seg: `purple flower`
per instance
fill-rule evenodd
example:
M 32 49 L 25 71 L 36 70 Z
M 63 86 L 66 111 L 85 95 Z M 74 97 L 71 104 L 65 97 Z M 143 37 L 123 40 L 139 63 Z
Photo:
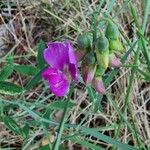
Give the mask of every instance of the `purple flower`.
M 50 65 L 50 67 L 44 70 L 42 74 L 42 77 L 46 80 L 48 81 L 50 88 L 51 92 L 55 94 L 57 96 L 64 96 L 69 90 L 69 86 L 72 79 L 76 81 L 77 81 L 78 75 L 77 64 L 77 60 L 75 52 L 70 42 L 69 41 L 65 41 L 63 42 L 52 42 L 48 43 L 48 49 L 47 47 L 44 51 L 44 58 L 46 62 Z

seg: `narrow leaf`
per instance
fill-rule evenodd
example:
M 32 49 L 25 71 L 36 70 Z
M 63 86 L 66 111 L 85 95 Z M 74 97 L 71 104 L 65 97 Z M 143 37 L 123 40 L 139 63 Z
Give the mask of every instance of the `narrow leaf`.
M 88 135 L 90 135 L 99 139 L 100 140 L 101 140 L 114 146 L 117 147 L 122 150 L 135 150 L 137 149 L 127 144 L 122 143 L 119 141 L 103 134 L 99 132 L 95 131 L 95 129 L 85 128 L 83 128 L 82 131 L 83 132 Z
M 4 115 L 3 118 L 2 116 L 3 121 L 8 128 L 15 133 L 19 135 L 22 135 L 22 130 L 16 122 L 15 120 L 14 120 L 10 117 Z
M 45 63 L 43 55 L 43 52 L 46 47 L 46 46 L 43 40 L 40 40 L 40 41 L 37 46 L 38 46 L 38 53 L 37 58 L 38 68 L 40 68 L 40 69 L 44 67 Z
M 66 105 L 66 101 L 56 101 L 52 103 L 49 105 L 50 110 L 51 109 L 55 109 L 60 110 L 64 109 L 65 105 Z M 75 106 L 75 103 L 74 103 L 70 101 L 69 100 L 68 108 L 70 108 L 70 109 Z
M 46 67 L 45 67 L 39 71 L 30 81 L 26 84 L 25 89 L 28 90 L 32 88 L 39 82 L 41 78 L 41 74 Z
M 3 68 L 0 72 L 0 81 L 4 81 L 5 80 L 12 74 L 14 66 L 11 64 L 9 64 Z
M 30 65 L 15 65 L 15 69 L 14 67 L 15 71 L 17 71 L 19 73 L 23 75 L 31 75 L 31 76 L 35 75 L 38 71 L 39 70 L 35 67 Z
M 0 81 L 0 93 L 2 94 L 11 95 L 15 95 L 19 94 L 24 90 L 22 88 L 12 83 L 5 81 Z

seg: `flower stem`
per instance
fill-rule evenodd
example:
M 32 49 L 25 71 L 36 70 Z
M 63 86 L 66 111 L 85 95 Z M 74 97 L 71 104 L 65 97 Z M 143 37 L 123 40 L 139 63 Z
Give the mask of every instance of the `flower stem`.
M 58 150 L 61 142 L 61 139 L 64 127 L 66 119 L 67 119 L 67 114 L 69 102 L 73 91 L 73 85 L 70 86 L 70 91 L 66 99 L 66 105 L 65 105 L 63 113 L 61 122 L 60 123 L 58 131 L 58 135 L 57 136 L 54 144 L 52 150 Z

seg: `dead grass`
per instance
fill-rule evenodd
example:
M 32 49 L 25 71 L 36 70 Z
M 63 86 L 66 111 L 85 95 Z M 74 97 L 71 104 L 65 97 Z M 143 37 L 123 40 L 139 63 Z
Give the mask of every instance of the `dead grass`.
M 13 38 L 9 46 L 10 41 L 6 38 L 5 44 L 12 48 L 18 41 L 19 43 L 13 52 L 14 54 L 15 63 L 36 65 L 35 58 L 37 54 L 37 42 L 42 38 L 45 42 L 57 40 L 70 39 L 76 46 L 76 38 L 79 33 L 87 30 L 90 26 L 90 15 L 99 2 L 98 0 L 94 0 L 89 2 L 80 0 L 74 1 L 70 0 L 52 1 L 51 0 L 31 1 L 30 0 L 22 2 L 16 0 L 12 2 L 16 5 L 13 8 L 9 7 L 7 0 L 3 8 L 2 8 L 0 16 L 1 20 L 0 24 L 9 31 L 9 37 Z M 103 111 L 93 112 L 92 103 L 89 98 L 85 85 L 81 84 L 76 87 L 73 99 L 77 106 L 71 111 L 69 121 L 73 124 L 81 124 L 90 127 L 98 128 L 105 134 L 113 137 L 115 125 L 119 120 L 119 116 L 114 110 L 114 109 L 105 96 L 102 100 Z M 132 111 L 132 116 L 134 120 L 138 134 L 144 146 L 150 147 L 150 84 L 144 80 L 137 74 L 134 82 L 129 104 Z M 42 138 L 44 137 L 45 132 L 41 128 L 32 128 L 30 132 L 28 140 L 24 141 L 21 138 L 4 127 L 4 123 L 0 122 L 0 142 L 1 148 L 26 149 L 35 149 L 44 143 Z M 118 108 L 121 109 L 124 103 L 127 86 L 129 86 L 130 68 L 121 68 L 118 74 L 114 79 L 112 83 L 108 86 L 107 90 L 112 96 L 114 101 L 118 104 Z M 131 40 L 135 37 L 130 25 L 132 20 L 127 8 L 123 8 L 116 19 L 120 26 L 123 30 L 125 35 Z M 43 86 L 40 84 L 25 95 L 26 101 L 34 104 L 39 97 L 43 98 L 44 94 L 42 94 Z M 18 108 L 10 110 L 10 113 L 18 122 L 23 123 L 26 121 L 33 121 L 31 117 Z M 119 133 L 119 139 L 123 142 L 128 142 L 132 145 L 135 144 L 133 137 L 127 126 L 124 124 Z M 14 72 L 9 80 L 24 85 L 28 79 L 15 73 Z M 91 137 L 86 137 L 87 140 L 98 145 L 103 145 L 107 150 L 111 146 L 99 140 L 94 139 Z M 66 143 L 70 150 L 85 149 L 77 145 L 70 142 Z M 138 11 L 139 19 L 142 14 L 142 10 L 141 1 L 134 1 Z M 118 0 L 111 14 L 114 15 L 116 11 L 122 8 L 122 1 Z M 55 112 L 54 116 L 56 120 L 60 120 L 62 113 L 60 112 Z M 47 97 L 44 101 L 45 104 L 51 102 L 54 97 L 49 98 Z M 55 136 L 55 128 L 51 129 L 50 128 L 51 136 Z M 126 115 L 130 121 L 131 117 L 126 111 Z M 132 62 L 132 54 L 129 59 L 128 63 Z M 105 12 L 106 6 L 104 4 L 102 12 Z M 38 108 L 36 111 L 44 111 Z M 16 115 L 24 117 L 20 119 Z M 68 131 L 70 135 L 73 132 Z M 148 28 L 146 33 L 149 34 Z M 1 61 L 5 62 L 5 58 Z M 108 128 L 101 128 L 106 126 Z

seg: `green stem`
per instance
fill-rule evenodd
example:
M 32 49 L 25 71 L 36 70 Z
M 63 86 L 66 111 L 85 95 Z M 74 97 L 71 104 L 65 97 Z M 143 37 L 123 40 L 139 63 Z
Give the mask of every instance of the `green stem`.
M 63 112 L 62 119 L 60 123 L 58 131 L 58 135 L 57 136 L 54 144 L 52 150 L 58 150 L 61 142 L 61 139 L 65 124 L 67 114 L 69 102 L 73 91 L 73 86 L 72 84 L 69 94 L 66 99 L 67 99 L 65 107 Z

